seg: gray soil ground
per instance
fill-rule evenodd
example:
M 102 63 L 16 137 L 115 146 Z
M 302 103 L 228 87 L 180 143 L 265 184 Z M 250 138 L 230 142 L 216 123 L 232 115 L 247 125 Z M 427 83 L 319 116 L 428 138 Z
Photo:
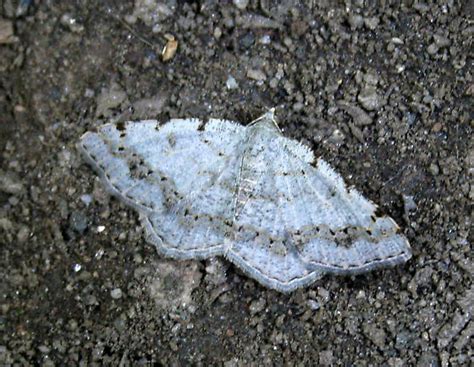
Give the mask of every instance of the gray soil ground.
M 205 1 L 26 1 L 0 0 L 0 224 L 1 274 L 0 365 L 187 365 L 348 365 L 431 366 L 468 365 L 473 356 L 473 257 L 471 227 L 474 158 L 472 110 L 474 89 L 472 76 L 473 2 L 464 1 L 426 2 L 406 0 L 390 6 L 390 1 Z M 137 214 L 106 194 L 93 171 L 82 160 L 74 146 L 82 134 L 109 121 L 154 118 L 165 121 L 172 117 L 226 118 L 247 123 L 271 107 L 277 107 L 277 117 L 286 135 L 305 142 L 398 222 L 413 247 L 414 257 L 404 266 L 350 278 L 326 277 L 310 287 L 285 295 L 263 288 L 224 260 L 178 262 L 162 259 L 144 239 Z M 169 61 L 163 62 L 161 51 L 166 44 Z M 177 53 L 172 55 L 172 36 L 178 41 Z

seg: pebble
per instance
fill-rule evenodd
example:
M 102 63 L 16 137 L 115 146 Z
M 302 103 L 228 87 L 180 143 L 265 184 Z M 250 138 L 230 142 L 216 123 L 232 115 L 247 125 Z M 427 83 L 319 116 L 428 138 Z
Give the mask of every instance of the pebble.
M 100 260 L 104 254 L 106 252 L 102 249 L 100 249 L 95 253 L 94 257 L 98 260 Z
M 213 34 L 216 39 L 220 39 L 221 35 L 222 37 L 222 32 L 221 28 L 217 27 L 214 30 Z
M 405 116 L 406 116 L 405 118 L 408 126 L 410 127 L 414 126 L 414 125 L 417 121 L 417 116 L 416 114 L 411 112 L 407 112 Z
M 21 243 L 25 243 L 28 238 L 30 234 L 30 230 L 27 226 L 23 225 L 20 228 L 20 229 L 17 234 L 17 240 Z
M 250 0 L 233 0 L 233 4 L 239 9 L 241 10 L 245 10 L 248 5 L 249 1 Z
M 269 18 L 259 15 L 247 13 L 241 16 L 236 19 L 237 24 L 241 26 L 242 28 L 255 29 L 267 28 L 270 29 L 278 29 L 283 28 L 281 24 Z
M 249 69 L 247 73 L 247 77 L 250 79 L 252 79 L 258 81 L 262 81 L 266 80 L 266 76 L 264 72 L 260 70 L 256 69 Z
M 388 366 L 391 367 L 404 367 L 405 365 L 404 361 L 400 358 L 392 357 L 388 360 Z
M 88 219 L 84 213 L 79 211 L 73 211 L 70 216 L 69 223 L 71 229 L 80 234 L 83 234 L 86 229 L 87 229 L 88 225 Z
M 150 269 L 140 271 L 141 274 L 146 274 L 146 271 L 150 272 L 153 277 L 148 285 L 150 296 L 160 309 L 165 309 L 174 310 L 178 308 L 186 308 L 189 312 L 193 302 L 192 293 L 195 288 L 199 287 L 202 275 L 198 268 L 197 262 L 180 262 L 169 260 L 161 260 L 156 262 L 149 264 Z M 137 276 L 137 270 L 141 268 L 137 268 L 134 275 Z
M 427 351 L 424 351 L 418 360 L 417 366 L 437 366 L 438 364 L 438 359 L 436 355 L 431 352 Z
M 439 166 L 435 163 L 431 163 L 429 167 L 429 169 L 430 173 L 434 176 L 437 176 L 438 175 L 440 171 Z
M 267 45 L 271 43 L 271 36 L 267 34 L 263 35 L 259 40 L 259 43 L 265 45 Z
M 163 94 L 158 94 L 149 98 L 144 98 L 134 102 L 133 105 L 133 110 L 132 119 L 143 119 L 154 118 L 162 112 L 165 105 L 167 101 L 167 96 Z
M 205 267 L 206 275 L 206 281 L 211 284 L 215 286 L 223 284 L 227 281 L 226 270 L 227 272 L 228 265 L 223 261 L 219 258 L 215 257 L 206 261 L 206 269 Z
M 363 81 L 364 81 L 366 85 L 376 86 L 379 82 L 379 77 L 377 73 L 370 71 L 363 75 Z
M 454 344 L 454 347 L 459 351 L 461 351 L 472 339 L 474 335 L 474 323 L 472 320 L 460 334 L 459 338 L 457 340 Z M 471 302 L 472 304 L 472 299 Z
M 392 37 L 390 41 L 392 43 L 395 45 L 403 45 L 404 43 L 404 42 L 401 38 L 397 37 Z
M 0 229 L 1 229 L 6 232 L 9 231 L 13 229 L 13 224 L 9 219 L 5 218 L 0 218 Z
M 79 33 L 83 32 L 84 28 L 81 24 L 79 24 L 75 18 L 71 15 L 66 13 L 61 16 L 60 21 L 61 24 L 72 32 L 75 33 Z
M 136 0 L 134 8 L 133 13 L 125 17 L 125 20 L 130 24 L 136 23 L 138 19 L 142 20 L 147 26 L 151 26 L 153 27 L 152 31 L 155 33 L 161 28 L 159 23 L 169 17 L 173 15 L 174 12 L 172 7 L 168 6 L 165 1 L 157 0 Z
M 113 289 L 110 293 L 112 298 L 115 299 L 120 299 L 122 296 L 122 292 L 120 288 L 117 288 Z
M 180 349 L 179 348 L 176 342 L 175 341 L 171 341 L 169 345 L 170 345 L 170 349 L 174 352 L 176 352 Z
M 86 88 L 84 93 L 84 97 L 89 98 L 91 98 L 95 96 L 95 92 L 94 90 L 90 88 Z
M 408 214 L 408 213 L 416 210 L 417 208 L 417 206 L 412 195 L 403 195 L 402 197 L 404 204 L 404 211 L 407 216 Z
M 74 264 L 73 269 L 75 273 L 76 271 L 76 273 L 80 271 L 82 268 L 81 264 L 75 263 L 77 264 Z
M 384 330 L 375 326 L 376 325 L 370 324 L 364 324 L 363 329 L 364 333 L 378 348 L 383 349 L 386 343 L 386 334 Z
M 428 54 L 433 55 L 437 53 L 439 49 L 437 45 L 434 43 L 430 44 L 427 48 L 427 50 Z
M 369 17 L 364 19 L 364 23 L 368 29 L 369 28 L 371 30 L 375 30 L 379 24 L 380 21 L 379 20 L 377 17 Z
M 412 293 L 413 297 L 417 297 L 418 288 L 421 286 L 426 286 L 431 283 L 431 279 L 433 272 L 433 268 L 428 266 L 427 266 L 417 270 L 417 271 L 413 277 L 408 284 L 407 289 Z
M 24 192 L 24 187 L 21 181 L 17 175 L 11 172 L 5 172 L 1 170 L 0 171 L 0 191 L 4 192 L 8 194 L 18 195 Z
M 124 316 L 119 316 L 114 320 L 113 324 L 116 329 L 121 332 L 125 330 L 127 324 Z
M 333 351 L 329 349 L 330 350 L 324 350 L 319 353 L 319 365 L 324 366 L 333 366 L 334 364 L 334 360 Z
M 356 29 L 360 28 L 363 25 L 364 21 L 363 17 L 360 15 L 351 13 L 349 16 L 348 21 L 350 25 L 353 30 Z
M 251 32 L 247 32 L 244 36 L 239 39 L 239 44 L 240 44 L 242 48 L 247 49 L 251 47 L 255 42 L 255 35 Z
M 437 344 L 439 349 L 443 349 L 447 347 L 456 336 L 461 333 L 464 328 L 471 319 L 471 317 L 469 313 L 456 312 L 450 321 L 443 326 L 438 333 L 438 337 Z
M 443 126 L 441 123 L 438 122 L 434 124 L 432 128 L 432 131 L 436 133 L 442 130 Z
M 227 89 L 231 90 L 236 89 L 239 87 L 239 86 L 235 78 L 231 75 L 229 75 L 228 80 L 227 78 L 226 85 Z
M 327 303 L 330 299 L 330 292 L 324 288 L 323 287 L 319 287 L 318 290 L 318 295 L 323 303 Z
M 18 2 L 17 1 L 18 5 L 15 12 L 15 16 L 17 17 L 21 17 L 27 15 L 29 9 L 35 4 L 33 0 L 22 0 Z
M 311 299 L 310 298 L 307 302 L 308 305 L 311 310 L 314 311 L 318 310 L 320 308 L 320 304 L 315 300 Z
M 89 295 L 84 296 L 84 303 L 89 306 L 95 306 L 99 305 L 99 303 L 98 299 L 95 295 L 91 294 L 87 294 Z
M 127 98 L 127 96 L 125 92 L 117 83 L 113 83 L 109 89 L 103 89 L 97 99 L 96 117 L 107 116 L 111 115 L 111 110 L 120 106 Z
M 260 298 L 257 300 L 252 301 L 249 307 L 250 314 L 253 316 L 254 315 L 260 312 L 265 308 L 266 304 L 266 303 L 265 299 L 261 298 Z
M 15 42 L 14 32 L 13 28 L 13 24 L 11 21 L 3 19 L 0 18 L 0 44 L 7 44 Z
M 329 138 L 325 140 L 325 142 L 336 147 L 341 145 L 344 141 L 346 137 L 344 133 L 339 129 L 335 129 L 329 137 Z
M 304 106 L 305 107 L 304 103 L 300 102 L 295 102 L 297 103 L 294 103 L 292 107 L 293 111 L 297 112 L 303 110 Z
M 41 344 L 38 348 L 40 352 L 44 353 L 45 354 L 49 353 L 51 349 L 48 346 L 42 345 Z
M 378 110 L 381 106 L 381 98 L 377 93 L 376 89 L 372 86 L 365 86 L 359 94 L 358 97 L 358 102 L 367 110 L 371 111 Z
M 362 126 L 369 125 L 373 123 L 373 119 L 362 109 L 356 106 L 352 105 L 348 102 L 344 101 L 340 101 L 339 100 L 338 105 L 342 108 L 352 117 L 354 124 L 358 126 Z
M 433 37 L 434 42 L 437 47 L 441 48 L 450 46 L 451 42 L 449 39 L 443 36 L 435 34 Z
M 297 37 L 301 37 L 307 33 L 309 27 L 308 23 L 302 20 L 298 20 L 291 23 L 291 31 L 293 35 Z
M 92 203 L 93 199 L 92 195 L 88 194 L 84 194 L 83 196 L 82 194 L 80 198 L 83 203 L 87 206 L 88 206 Z

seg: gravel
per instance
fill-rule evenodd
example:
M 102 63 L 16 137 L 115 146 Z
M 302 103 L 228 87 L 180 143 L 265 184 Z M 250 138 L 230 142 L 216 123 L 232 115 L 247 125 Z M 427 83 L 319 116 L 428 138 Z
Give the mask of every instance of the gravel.
M 320 365 L 459 366 L 472 362 L 473 310 L 472 208 L 473 190 L 472 97 L 472 6 L 467 2 L 404 2 L 404 6 L 359 1 L 335 3 L 331 2 L 209 1 L 193 2 L 137 0 L 133 2 L 87 2 L 76 7 L 72 2 L 4 1 L 0 6 L 0 293 L 0 365 Z M 133 118 L 166 120 L 177 117 L 222 118 L 247 123 L 273 106 L 284 134 L 306 143 L 333 165 L 345 178 L 396 220 L 413 247 L 414 257 L 404 266 L 349 278 L 326 277 L 311 287 L 285 295 L 263 288 L 224 260 L 179 262 L 161 258 L 145 240 L 136 214 L 109 197 L 75 148 L 80 135 L 107 122 L 121 122 Z M 175 57 L 164 63 L 160 54 L 170 38 L 179 44 Z

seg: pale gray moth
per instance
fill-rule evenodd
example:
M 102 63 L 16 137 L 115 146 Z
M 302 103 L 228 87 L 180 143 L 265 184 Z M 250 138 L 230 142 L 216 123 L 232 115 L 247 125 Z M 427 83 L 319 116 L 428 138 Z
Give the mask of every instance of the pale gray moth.
M 97 133 L 88 132 L 81 139 L 79 146 L 85 158 L 98 173 L 107 190 L 125 203 L 138 211 L 149 242 L 155 245 L 162 255 L 177 259 L 201 259 L 221 254 L 262 284 L 282 292 L 288 292 L 311 283 L 327 273 L 351 275 L 406 262 L 411 256 L 411 250 L 408 242 L 390 216 L 376 216 L 376 206 L 352 188 L 348 189 L 340 176 L 322 159 L 315 160 L 311 150 L 300 143 L 282 136 L 272 110 L 246 126 L 225 120 L 211 119 L 206 122 L 195 119 L 174 119 L 163 125 L 154 120 L 103 125 Z

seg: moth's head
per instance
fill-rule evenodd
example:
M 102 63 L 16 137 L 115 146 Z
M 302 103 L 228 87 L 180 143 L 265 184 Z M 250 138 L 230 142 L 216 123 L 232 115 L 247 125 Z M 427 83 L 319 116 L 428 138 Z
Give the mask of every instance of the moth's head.
M 281 134 L 281 130 L 276 122 L 274 114 L 275 110 L 276 109 L 272 108 L 266 113 L 250 123 L 248 127 L 252 129 L 257 129 L 263 131 L 278 132 L 276 133 Z

